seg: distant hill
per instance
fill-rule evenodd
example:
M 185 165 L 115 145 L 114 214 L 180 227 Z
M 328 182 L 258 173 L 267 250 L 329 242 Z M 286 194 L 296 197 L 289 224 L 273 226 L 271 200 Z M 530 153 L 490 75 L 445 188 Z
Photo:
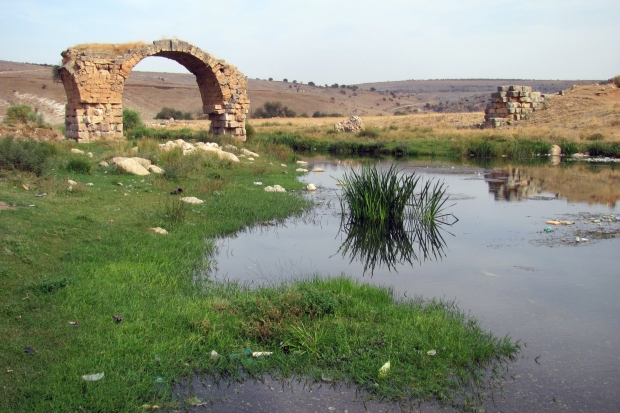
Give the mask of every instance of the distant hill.
M 531 86 L 535 90 L 545 93 L 554 93 L 577 84 L 592 84 L 599 80 L 565 80 L 497 80 L 493 79 L 429 80 L 415 80 L 367 83 L 339 87 L 312 86 L 290 82 L 249 79 L 248 92 L 253 110 L 268 101 L 279 101 L 300 114 L 305 113 L 311 116 L 315 111 L 365 116 L 392 114 L 397 111 L 408 113 L 423 111 L 465 112 L 483 110 L 492 93 L 500 85 L 515 84 Z M 51 66 L 0 61 L 0 116 L 4 116 L 7 106 L 23 103 L 38 107 L 49 122 L 61 124 L 64 120 L 63 107 L 66 102 L 66 96 L 62 84 L 51 81 Z M 198 88 L 192 74 L 144 72 L 134 71 L 127 80 L 123 101 L 124 107 L 138 110 L 145 120 L 152 119 L 164 105 L 187 112 L 199 113 L 202 105 Z

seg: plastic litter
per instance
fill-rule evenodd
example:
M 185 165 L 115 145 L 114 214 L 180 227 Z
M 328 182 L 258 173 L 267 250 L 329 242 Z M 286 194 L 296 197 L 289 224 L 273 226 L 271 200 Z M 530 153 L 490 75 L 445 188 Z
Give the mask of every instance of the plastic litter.
M 210 354 L 210 358 L 211 360 L 215 360 L 219 358 L 221 356 L 214 350 L 212 350 Z
M 576 237 L 575 241 L 578 242 L 589 242 L 589 239 L 588 238 L 584 238 Z
M 123 317 L 118 315 L 113 315 L 113 317 L 117 323 L 119 323 L 123 321 Z
M 273 354 L 273 352 L 252 352 L 252 357 L 256 358 L 259 357 L 264 357 L 269 356 Z
M 35 350 L 29 347 L 25 347 L 24 350 L 27 353 L 31 355 L 34 355 L 35 354 Z
M 544 230 L 545 232 L 550 233 L 554 231 L 553 228 L 548 226 L 548 228 L 547 226 Z
M 253 182 L 254 185 L 262 185 L 262 182 Z
M 437 352 L 436 351 L 434 348 L 433 350 L 431 350 L 427 351 L 427 355 L 431 356 L 435 356 Z
M 47 192 L 46 194 L 45 192 L 40 194 L 35 194 L 35 197 L 42 197 L 47 196 Z
M 84 381 L 97 381 L 103 378 L 104 376 L 104 372 L 101 372 L 101 373 L 89 375 L 85 375 L 81 376 Z
M 206 405 L 206 402 L 203 401 L 196 397 L 193 397 L 189 399 L 188 402 L 190 406 L 202 406 Z
M 385 363 L 379 370 L 378 378 L 381 379 L 387 376 L 389 372 L 391 367 L 391 363 L 389 361 Z

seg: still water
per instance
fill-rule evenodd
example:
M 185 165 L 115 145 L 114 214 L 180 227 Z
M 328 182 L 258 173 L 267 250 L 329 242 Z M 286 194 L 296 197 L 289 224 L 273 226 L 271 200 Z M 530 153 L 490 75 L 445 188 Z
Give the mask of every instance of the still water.
M 509 335 L 523 344 L 519 360 L 509 366 L 510 380 L 505 384 L 503 394 L 487 401 L 487 411 L 524 412 L 620 412 L 620 237 L 617 202 L 620 198 L 620 172 L 607 166 L 591 166 L 586 164 L 521 166 L 507 164 L 490 167 L 427 161 L 404 161 L 399 164 L 405 173 L 417 172 L 427 179 L 442 180 L 448 187 L 450 211 L 459 221 L 441 231 L 444 242 L 440 253 L 426 258 L 415 249 L 419 260 L 388 265 L 377 261 L 371 271 L 366 261 L 341 248 L 348 235 L 341 227 L 338 182 L 347 168 L 359 166 L 357 162 L 314 158 L 309 160 L 308 169 L 322 167 L 326 172 L 306 174 L 301 180 L 317 185 L 318 191 L 306 194 L 317 204 L 313 212 L 276 224 L 264 223 L 230 238 L 220 240 L 211 276 L 221 280 L 232 279 L 254 284 L 271 283 L 312 274 L 331 275 L 346 274 L 372 284 L 392 286 L 398 294 L 409 297 L 416 295 L 454 300 L 497 336 Z M 377 403 L 365 405 L 355 399 L 353 390 L 316 388 L 311 392 L 298 382 L 284 386 L 268 378 L 265 383 L 247 383 L 232 389 L 218 389 L 225 400 L 200 409 L 219 411 L 384 411 L 395 407 Z M 576 222 L 572 225 L 552 226 L 545 222 L 555 219 Z M 423 405 L 421 411 L 437 411 L 437 406 Z M 215 388 L 195 383 L 195 391 Z

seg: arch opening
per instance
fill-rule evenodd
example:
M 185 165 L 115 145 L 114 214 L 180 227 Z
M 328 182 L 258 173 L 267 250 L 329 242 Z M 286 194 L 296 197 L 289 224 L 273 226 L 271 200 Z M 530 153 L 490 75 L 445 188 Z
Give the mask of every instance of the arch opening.
M 203 113 L 208 115 L 211 125 L 210 129 L 212 133 L 233 135 L 240 140 L 245 140 L 245 119 L 249 106 L 247 95 L 247 78 L 233 66 L 216 59 L 189 43 L 176 40 L 162 40 L 138 49 L 130 49 L 120 56 L 107 51 L 111 46 L 87 49 L 77 46 L 63 52 L 63 66 L 60 73 L 67 94 L 66 129 L 67 137 L 83 142 L 101 138 L 119 138 L 123 137 L 122 122 L 122 98 L 126 80 L 134 67 L 146 57 L 155 56 L 164 57 L 175 61 L 183 66 L 195 76 L 201 96 Z

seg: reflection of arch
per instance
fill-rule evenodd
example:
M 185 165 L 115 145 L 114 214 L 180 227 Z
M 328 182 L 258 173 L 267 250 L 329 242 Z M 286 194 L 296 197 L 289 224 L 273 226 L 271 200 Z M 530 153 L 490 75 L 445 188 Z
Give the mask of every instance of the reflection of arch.
M 119 50 L 115 45 L 94 45 L 94 50 L 89 50 L 88 46 L 77 46 L 63 52 L 63 65 L 59 72 L 64 85 L 68 101 L 65 120 L 67 137 L 83 142 L 98 138 L 122 138 L 122 97 L 125 82 L 134 66 L 143 59 L 150 56 L 161 56 L 178 62 L 195 75 L 203 103 L 203 112 L 208 115 L 211 122 L 211 132 L 218 134 L 231 134 L 245 141 L 245 119 L 249 104 L 247 96 L 247 78 L 233 66 L 214 58 L 197 47 L 183 41 L 175 40 L 160 40 L 139 48 L 128 50 L 123 54 L 104 52 L 107 47 L 111 50 Z

